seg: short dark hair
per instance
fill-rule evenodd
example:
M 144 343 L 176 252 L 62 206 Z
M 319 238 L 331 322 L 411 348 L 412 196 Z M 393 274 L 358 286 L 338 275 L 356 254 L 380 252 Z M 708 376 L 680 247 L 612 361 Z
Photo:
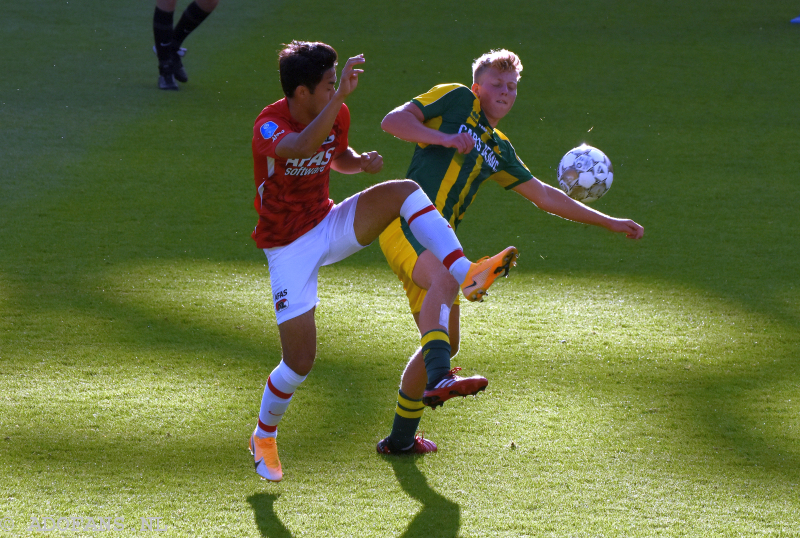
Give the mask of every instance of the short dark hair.
M 307 42 L 294 40 L 279 52 L 279 70 L 281 86 L 285 96 L 289 98 L 293 97 L 297 87 L 302 85 L 308 87 L 312 94 L 322 79 L 325 72 L 336 66 L 338 55 L 332 47 L 324 43 L 318 42 Z

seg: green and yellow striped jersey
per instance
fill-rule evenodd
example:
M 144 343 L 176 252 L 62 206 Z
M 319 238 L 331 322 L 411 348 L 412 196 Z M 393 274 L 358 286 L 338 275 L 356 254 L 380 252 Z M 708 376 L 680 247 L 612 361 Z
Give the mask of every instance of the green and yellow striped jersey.
M 495 181 L 507 190 L 531 179 L 533 175 L 518 156 L 508 138 L 498 130 L 491 127 L 481 109 L 479 100 L 470 89 L 463 85 L 454 83 L 439 85 L 412 100 L 422 111 L 426 126 L 450 134 L 465 132 L 471 135 L 475 141 L 474 149 L 467 155 L 460 154 L 455 149 L 436 145 L 417 144 L 406 176 L 419 184 L 452 227 L 456 229 L 480 187 L 487 180 Z M 404 231 L 409 231 L 403 221 Z

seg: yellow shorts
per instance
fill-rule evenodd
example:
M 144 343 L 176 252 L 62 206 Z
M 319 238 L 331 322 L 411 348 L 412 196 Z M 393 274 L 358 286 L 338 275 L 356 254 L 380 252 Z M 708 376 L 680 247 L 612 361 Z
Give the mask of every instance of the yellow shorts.
M 401 226 L 401 221 L 399 217 L 389 225 L 379 237 L 380 246 L 391 268 L 402 283 L 409 301 L 410 310 L 414 314 L 419 313 L 426 294 L 426 290 L 416 285 L 412 279 L 413 270 L 419 256 L 425 249 L 414 240 L 414 244 L 407 238 Z M 454 304 L 459 304 L 459 297 L 456 297 Z

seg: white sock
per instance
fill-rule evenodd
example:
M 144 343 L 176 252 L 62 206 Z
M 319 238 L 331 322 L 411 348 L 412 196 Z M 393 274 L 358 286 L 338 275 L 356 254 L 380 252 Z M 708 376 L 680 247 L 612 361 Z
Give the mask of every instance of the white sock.
M 405 200 L 400 210 L 400 214 L 406 221 L 414 236 L 422 246 L 431 251 L 448 269 L 460 285 L 463 282 L 472 263 L 464 255 L 461 245 L 449 224 L 436 209 L 422 189 L 417 189 Z
M 282 361 L 270 374 L 266 384 L 262 398 L 257 428 L 254 434 L 258 437 L 277 437 L 277 426 L 285 413 L 296 389 L 308 377 L 298 375 Z
M 465 281 L 468 272 L 472 264 L 466 257 L 461 257 L 456 260 L 452 263 L 448 269 L 450 273 L 456 280 L 460 285 Z

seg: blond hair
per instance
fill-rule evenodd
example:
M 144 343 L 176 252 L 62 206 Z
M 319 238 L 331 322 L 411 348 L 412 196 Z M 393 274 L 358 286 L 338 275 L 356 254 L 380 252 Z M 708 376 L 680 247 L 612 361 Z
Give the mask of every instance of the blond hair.
M 519 76 L 524 68 L 518 56 L 514 53 L 505 49 L 495 49 L 481 56 L 474 61 L 472 65 L 473 75 L 473 82 L 476 84 L 480 76 L 486 69 L 493 67 L 502 73 L 505 72 L 516 72 Z

